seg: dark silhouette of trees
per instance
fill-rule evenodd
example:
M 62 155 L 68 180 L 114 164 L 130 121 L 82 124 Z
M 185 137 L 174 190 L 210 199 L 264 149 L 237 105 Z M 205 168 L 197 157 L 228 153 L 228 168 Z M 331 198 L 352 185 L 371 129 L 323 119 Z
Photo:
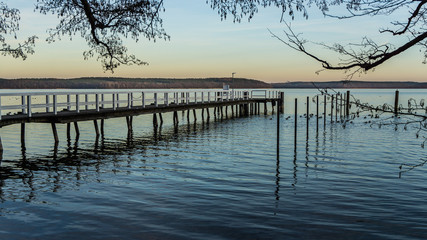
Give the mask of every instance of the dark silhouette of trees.
M 23 42 L 18 44 L 17 46 L 13 46 L 9 44 L 7 40 L 7 36 L 11 36 L 16 39 L 17 39 L 16 33 L 19 29 L 19 23 L 20 17 L 18 9 L 10 8 L 4 3 L 0 2 L 0 54 L 4 56 L 9 55 L 15 58 L 21 58 L 24 60 L 26 59 L 28 54 L 33 54 L 36 36 L 29 37 L 28 39 Z
M 163 39 L 170 39 L 163 28 L 163 22 L 160 16 L 160 12 L 164 11 L 162 0 L 77 0 L 37 0 L 36 9 L 45 14 L 50 13 L 57 14 L 60 20 L 56 28 L 49 31 L 49 36 L 48 41 L 52 42 L 64 36 L 69 36 L 70 38 L 79 33 L 86 41 L 90 49 L 84 52 L 85 59 L 96 56 L 101 61 L 105 71 L 112 71 L 122 64 L 130 65 L 131 64 L 143 65 L 147 63 L 139 59 L 134 55 L 128 53 L 126 46 L 123 45 L 123 38 L 131 38 L 136 41 L 143 37 L 150 40 Z
M 331 61 L 313 54 L 307 47 L 308 40 L 301 38 L 301 34 L 294 33 L 289 23 L 284 31 L 285 35 L 284 39 L 273 33 L 271 35 L 290 47 L 303 53 L 321 63 L 323 68 L 329 70 L 345 70 L 350 78 L 357 73 L 364 73 L 371 70 L 398 55 L 415 46 L 419 46 L 424 58 L 423 63 L 427 63 L 427 9 L 425 0 L 382 0 L 378 1 L 362 0 L 338 0 L 336 1 L 314 1 L 325 3 L 319 7 L 325 16 L 340 19 L 352 18 L 366 16 L 370 16 L 387 15 L 394 16 L 394 21 L 390 23 L 391 27 L 384 27 L 378 31 L 382 34 L 389 34 L 394 38 L 398 38 L 404 43 L 398 46 L 395 46 L 389 43 L 381 44 L 367 37 L 363 37 L 360 43 L 354 43 L 346 45 L 338 43 L 331 45 L 321 44 L 317 44 L 335 52 L 340 55 L 340 60 L 335 63 Z M 335 7 L 340 4 L 347 10 L 345 15 L 334 15 L 331 11 L 331 6 Z M 407 12 L 407 16 L 401 19 L 402 12 Z
M 342 55 L 341 60 L 336 63 L 317 56 L 305 47 L 309 41 L 302 39 L 300 35 L 293 32 L 289 24 L 284 39 L 272 33 L 277 38 L 292 48 L 309 56 L 322 64 L 323 69 L 349 71 L 351 76 L 356 73 L 365 72 L 374 68 L 414 46 L 420 46 L 424 55 L 424 63 L 427 56 L 427 29 L 426 6 L 427 0 L 386 0 L 375 1 L 367 0 L 206 0 L 207 4 L 216 11 L 223 20 L 230 17 L 237 23 L 245 19 L 249 20 L 263 7 L 274 7 L 280 9 L 282 22 L 287 16 L 293 19 L 298 13 L 308 19 L 308 8 L 317 8 L 326 16 L 339 19 L 381 15 L 397 15 L 389 28 L 380 29 L 380 33 L 387 34 L 405 39 L 403 44 L 396 47 L 390 44 L 378 44 L 373 39 L 363 38 L 360 43 L 347 45 L 337 43 L 333 45 L 319 44 Z M 37 0 L 36 11 L 45 14 L 51 13 L 58 16 L 59 22 L 56 28 L 49 30 L 48 41 L 52 42 L 64 36 L 71 38 L 77 34 L 85 39 L 89 47 L 84 53 L 85 59 L 95 57 L 102 62 L 104 70 L 112 71 L 122 64 L 135 64 L 142 65 L 147 63 L 128 53 L 128 49 L 123 45 L 123 39 L 130 38 L 136 41 L 145 38 L 150 40 L 163 39 L 167 40 L 170 38 L 163 27 L 163 21 L 161 15 L 165 10 L 163 0 Z M 16 32 L 19 28 L 19 10 L 9 8 L 0 1 L 0 32 L 1 54 L 24 58 L 33 51 L 35 36 L 14 48 L 5 43 L 4 35 L 16 36 Z M 346 9 L 346 14 L 334 14 L 336 9 L 342 10 Z M 403 10 L 409 14 L 403 19 L 399 19 Z

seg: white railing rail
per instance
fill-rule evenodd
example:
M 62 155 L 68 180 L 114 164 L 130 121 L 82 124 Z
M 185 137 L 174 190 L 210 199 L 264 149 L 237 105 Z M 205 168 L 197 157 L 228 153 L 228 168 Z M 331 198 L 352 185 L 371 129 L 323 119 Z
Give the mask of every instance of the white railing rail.
M 0 93 L 0 121 L 4 115 L 19 114 L 24 114 L 31 118 L 33 113 L 52 113 L 55 115 L 62 111 L 73 111 L 78 114 L 83 110 L 93 110 L 100 111 L 107 108 L 114 110 L 126 108 L 140 107 L 144 108 L 150 105 L 157 107 L 161 105 L 167 106 L 200 103 L 208 103 L 241 100 L 276 98 L 280 96 L 279 91 L 275 90 L 222 90 L 217 89 L 211 90 L 169 90 L 165 91 L 141 90 L 96 90 L 90 91 L 84 90 L 78 91 L 26 92 L 24 91 L 20 92 Z

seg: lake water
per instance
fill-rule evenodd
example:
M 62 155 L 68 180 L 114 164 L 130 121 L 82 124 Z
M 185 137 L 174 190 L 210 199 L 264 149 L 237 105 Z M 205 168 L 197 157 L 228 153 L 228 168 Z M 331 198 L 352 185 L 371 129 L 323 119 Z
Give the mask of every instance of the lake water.
M 151 115 L 134 117 L 134 133 L 128 137 L 125 118 L 105 120 L 105 137 L 96 140 L 92 122 L 80 123 L 80 138 L 76 142 L 74 136 L 67 142 L 65 125 L 58 125 L 60 143 L 55 149 L 50 124 L 26 124 L 26 149 L 22 151 L 19 137 L 20 125 L 3 127 L 0 132 L 5 150 L 0 169 L 0 239 L 282 239 L 427 239 L 427 163 L 427 150 L 421 147 L 425 133 L 416 138 L 417 128 L 388 125 L 380 127 L 365 122 L 374 120 L 364 114 L 345 125 L 327 122 L 325 128 L 322 121 L 317 135 L 315 118 L 310 120 L 308 140 L 306 136 L 306 118 L 298 117 L 298 135 L 296 149 L 294 143 L 293 98 L 299 97 L 299 113 L 305 113 L 305 97 L 316 94 L 315 90 L 285 90 L 285 114 L 281 115 L 280 158 L 276 154 L 276 115 L 259 115 L 242 118 L 211 120 L 209 124 L 200 122 L 187 124 L 186 119 L 179 112 L 180 122 L 178 130 L 173 128 L 172 114 L 164 114 L 165 122 L 159 135 L 153 132 Z M 355 96 L 373 104 L 394 103 L 394 90 L 352 90 Z M 408 98 L 427 99 L 425 90 L 401 90 L 401 103 L 405 105 Z M 390 115 L 382 115 L 383 122 L 405 120 L 401 119 L 388 119 Z M 315 113 L 315 106 L 311 102 L 311 112 Z

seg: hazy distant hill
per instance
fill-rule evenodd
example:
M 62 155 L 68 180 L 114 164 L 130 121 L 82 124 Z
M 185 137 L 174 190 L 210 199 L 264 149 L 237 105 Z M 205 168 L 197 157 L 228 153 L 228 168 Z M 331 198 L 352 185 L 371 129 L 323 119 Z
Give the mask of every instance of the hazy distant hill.
M 222 88 L 224 83 L 230 85 L 234 88 L 272 88 L 270 84 L 257 80 L 238 78 L 209 78 L 201 79 L 197 78 L 187 79 L 148 78 L 87 78 L 61 79 L 48 78 L 44 79 L 0 79 L 0 88 L 7 89 L 56 89 L 60 88 L 69 89 L 151 89 L 174 88 Z
M 371 88 L 393 89 L 416 88 L 427 88 L 427 82 L 384 82 L 362 81 L 333 81 L 329 82 L 298 82 L 276 83 L 272 83 L 273 88 L 331 88 L 335 89 L 344 88 L 368 88 L 373 89 Z
M 357 81 L 341 81 L 319 82 L 297 82 L 275 83 L 266 83 L 262 81 L 242 78 L 199 78 L 181 79 L 159 78 L 105 78 L 98 77 L 94 78 L 84 78 L 62 79 L 49 78 L 43 79 L 0 79 L 0 89 L 154 89 L 177 88 L 185 89 L 194 88 L 222 88 L 224 84 L 230 85 L 231 88 L 323 88 L 332 88 L 336 89 L 343 88 L 386 88 L 393 89 L 416 88 L 422 88 L 427 89 L 427 82 L 379 82 Z

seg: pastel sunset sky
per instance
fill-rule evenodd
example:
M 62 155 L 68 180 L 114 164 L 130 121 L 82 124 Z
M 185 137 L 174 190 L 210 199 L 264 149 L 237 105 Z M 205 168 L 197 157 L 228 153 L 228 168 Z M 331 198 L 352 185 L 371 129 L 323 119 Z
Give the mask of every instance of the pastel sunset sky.
M 104 71 L 96 58 L 83 60 L 83 52 L 89 48 L 79 35 L 74 36 L 71 42 L 66 36 L 60 41 L 49 44 L 45 41 L 48 36 L 46 30 L 55 27 L 59 20 L 56 16 L 40 14 L 34 11 L 34 0 L 2 0 L 10 6 L 21 9 L 21 30 L 18 34 L 18 41 L 34 34 L 39 37 L 36 46 L 36 52 L 25 61 L 0 56 L 0 78 L 34 78 L 115 77 L 150 78 L 185 78 L 230 77 L 233 72 L 237 72 L 236 77 L 256 79 L 267 82 L 343 80 L 347 74 L 340 72 L 324 71 L 317 75 L 316 71 L 321 69 L 321 64 L 290 48 L 271 36 L 268 29 L 282 37 L 285 23 L 280 23 L 281 11 L 277 8 L 261 9 L 250 22 L 233 23 L 232 18 L 222 21 L 216 11 L 211 9 L 204 0 L 165 1 L 164 5 L 166 10 L 162 15 L 165 29 L 171 37 L 170 41 L 159 40 L 154 43 L 142 38 L 137 44 L 131 40 L 125 41 L 129 51 L 141 59 L 148 62 L 149 66 L 121 66 L 113 74 Z M 390 26 L 389 22 L 397 18 L 406 19 L 406 14 L 378 17 L 369 17 L 340 20 L 323 17 L 317 9 L 311 9 L 308 21 L 298 13 L 295 20 L 285 19 L 292 24 L 294 31 L 303 33 L 302 37 L 317 42 L 332 44 L 336 42 L 343 43 L 360 42 L 363 36 L 371 37 L 381 43 L 391 42 L 397 45 L 404 43 L 405 39 L 395 40 L 389 35 L 377 33 L 379 28 Z M 353 80 L 427 81 L 427 66 L 422 64 L 423 56 L 419 48 L 413 48 L 366 74 L 354 76 Z M 312 51 L 325 58 L 336 59 L 335 55 L 316 45 L 310 45 Z

